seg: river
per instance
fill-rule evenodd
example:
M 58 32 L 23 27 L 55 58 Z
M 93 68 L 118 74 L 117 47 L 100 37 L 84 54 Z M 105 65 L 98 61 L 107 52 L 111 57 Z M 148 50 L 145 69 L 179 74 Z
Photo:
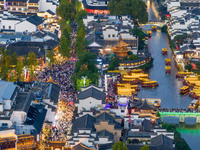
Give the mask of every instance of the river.
M 149 50 L 151 52 L 152 56 L 154 59 L 153 67 L 148 71 L 151 80 L 155 80 L 157 81 L 159 85 L 157 88 L 153 89 L 151 88 L 147 89 L 141 88 L 141 90 L 138 94 L 138 97 L 145 98 L 157 98 L 161 99 L 161 107 L 170 108 L 188 108 L 188 107 L 190 103 L 193 99 L 188 96 L 189 95 L 184 96 L 179 94 L 179 91 L 183 84 L 181 79 L 177 79 L 175 76 L 177 72 L 177 68 L 174 61 L 173 60 L 171 51 L 169 47 L 169 44 L 167 35 L 158 30 L 159 31 L 153 32 L 152 33 L 152 37 L 148 40 Z M 199 150 L 200 142 L 199 144 L 200 134 L 200 127 L 198 126 L 194 128 L 195 127 L 191 124 L 195 124 L 195 118 L 186 118 L 186 120 L 187 128 L 182 126 L 178 125 L 178 130 L 181 134 L 181 135 L 186 141 L 192 150 Z M 158 20 L 155 16 L 154 12 L 150 4 L 147 1 L 147 8 L 149 19 L 149 21 L 156 21 Z M 171 69 L 171 74 L 165 74 L 165 58 L 169 58 L 172 60 Z M 164 121 L 167 122 L 171 123 L 178 124 L 179 121 L 178 118 L 165 118 Z M 168 54 L 167 56 L 163 56 L 161 52 L 163 47 L 168 49 Z M 149 26 L 143 26 L 143 30 L 145 28 L 149 28 Z

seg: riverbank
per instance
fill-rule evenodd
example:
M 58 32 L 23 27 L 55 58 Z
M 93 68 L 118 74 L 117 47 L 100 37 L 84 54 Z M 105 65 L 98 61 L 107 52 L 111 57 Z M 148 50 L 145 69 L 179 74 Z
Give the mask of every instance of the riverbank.
M 175 146 L 175 150 L 191 150 L 191 149 L 187 143 L 181 136 L 181 135 L 177 130 L 175 125 L 171 124 L 163 123 L 162 126 L 164 129 L 165 127 L 168 132 L 174 132 L 174 138 Z

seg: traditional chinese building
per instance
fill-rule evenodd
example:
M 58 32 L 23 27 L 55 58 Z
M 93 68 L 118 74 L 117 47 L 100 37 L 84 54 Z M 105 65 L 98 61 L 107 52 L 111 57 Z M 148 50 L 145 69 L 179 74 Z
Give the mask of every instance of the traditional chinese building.
M 126 47 L 130 44 L 125 43 L 122 39 L 121 35 L 120 35 L 118 44 L 114 46 L 115 47 L 111 49 L 112 51 L 115 55 L 116 56 L 120 58 L 127 57 L 128 55 L 128 53 L 126 52 L 131 51 Z
M 144 118 L 146 117 L 150 117 L 153 122 L 156 118 L 157 112 L 156 108 L 153 108 L 155 107 L 149 105 L 146 100 L 142 101 L 144 102 L 138 101 L 138 103 L 134 104 L 132 103 L 130 104 L 128 110 L 129 108 L 129 114 L 136 114 L 140 115 L 138 117 Z

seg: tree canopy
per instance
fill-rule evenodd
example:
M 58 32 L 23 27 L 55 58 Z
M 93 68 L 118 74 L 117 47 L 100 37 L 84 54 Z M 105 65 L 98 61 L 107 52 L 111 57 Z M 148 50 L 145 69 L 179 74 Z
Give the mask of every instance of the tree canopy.
M 75 70 L 73 76 L 72 75 L 72 80 L 76 89 L 77 89 L 77 80 L 79 80 L 84 76 L 86 76 L 90 83 L 96 84 L 98 80 L 99 76 L 98 72 L 98 68 L 96 66 L 96 61 L 97 55 L 93 53 L 91 53 L 87 51 L 85 52 L 81 55 L 80 54 L 79 61 L 76 62 Z
M 134 34 L 138 39 L 138 48 L 139 50 L 143 50 L 145 45 L 145 43 L 143 39 L 145 38 L 145 35 L 143 31 L 142 30 L 142 29 L 135 27 L 132 29 L 133 36 Z
M 59 7 L 56 9 L 56 12 L 63 20 L 71 22 L 74 21 L 76 13 L 76 9 L 74 4 L 70 2 L 62 0 L 60 3 Z
M 70 33 L 71 29 L 68 24 L 66 24 L 63 30 L 62 31 L 62 32 L 60 40 L 59 51 L 62 55 L 62 56 L 66 57 L 70 57 L 70 53 L 71 45 Z
M 140 149 L 143 150 L 149 150 L 149 146 L 146 144 Z
M 109 67 L 108 65 L 108 70 L 113 70 L 117 69 L 118 66 L 119 68 L 119 61 L 120 61 L 118 57 L 114 57 L 110 62 Z
M 111 15 L 127 15 L 131 14 L 134 19 L 138 19 L 140 23 L 145 23 L 149 20 L 148 19 L 147 7 L 144 1 L 142 0 L 111 0 L 108 5 L 108 9 L 109 9 Z
M 120 141 L 118 142 L 117 142 L 112 146 L 112 150 L 128 150 L 128 149 L 125 143 L 124 143 Z
M 76 37 L 75 50 L 78 57 L 86 50 L 86 42 L 85 40 L 86 30 L 82 20 L 79 20 L 78 23 L 77 35 Z

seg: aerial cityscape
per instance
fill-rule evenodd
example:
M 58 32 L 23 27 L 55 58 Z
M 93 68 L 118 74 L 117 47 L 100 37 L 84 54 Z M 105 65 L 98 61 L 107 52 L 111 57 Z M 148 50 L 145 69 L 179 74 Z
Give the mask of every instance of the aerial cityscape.
M 195 0 L 1 0 L 0 5 L 0 150 L 199 150 L 200 144 L 200 0 Z

